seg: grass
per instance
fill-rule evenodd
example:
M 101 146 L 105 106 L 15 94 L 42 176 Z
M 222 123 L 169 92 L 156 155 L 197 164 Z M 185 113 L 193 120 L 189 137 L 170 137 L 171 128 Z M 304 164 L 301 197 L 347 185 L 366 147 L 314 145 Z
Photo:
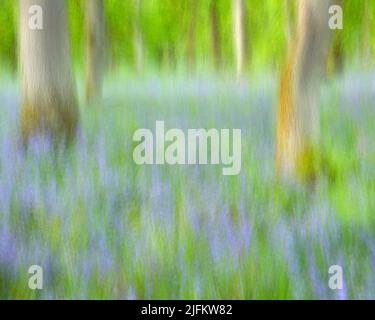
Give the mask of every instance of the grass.
M 375 223 L 375 175 L 374 80 L 367 74 L 350 74 L 323 85 L 321 104 L 321 148 L 328 167 L 327 174 L 319 178 L 314 188 L 279 183 L 274 171 L 275 82 L 270 76 L 254 77 L 249 81 L 235 82 L 230 79 L 166 77 L 107 79 L 104 98 L 100 106 L 81 106 L 81 129 L 75 145 L 66 151 L 54 152 L 46 140 L 35 140 L 26 155 L 17 148 L 18 94 L 14 81 L 0 81 L 0 151 L 0 298 L 42 299 L 101 298 L 128 299 L 306 299 L 375 298 Z M 154 128 L 156 119 L 165 121 L 166 128 L 242 128 L 242 172 L 237 176 L 222 176 L 221 166 L 135 166 L 132 158 L 133 148 L 132 135 L 137 128 Z M 44 289 L 39 291 L 28 290 L 28 267 L 36 263 L 44 268 Z M 344 290 L 334 291 L 328 288 L 328 267 L 337 264 L 342 265 L 344 272 Z

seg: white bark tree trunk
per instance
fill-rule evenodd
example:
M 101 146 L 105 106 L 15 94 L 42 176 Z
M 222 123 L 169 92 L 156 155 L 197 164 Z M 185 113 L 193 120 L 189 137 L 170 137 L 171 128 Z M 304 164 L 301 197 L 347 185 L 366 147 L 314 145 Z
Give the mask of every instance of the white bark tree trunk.
M 66 6 L 65 0 L 20 0 L 20 69 L 21 103 L 21 134 L 26 144 L 30 136 L 44 134 L 50 135 L 54 138 L 61 137 L 65 138 L 74 136 L 78 119 L 78 111 L 75 86 L 72 71 L 67 27 Z M 42 16 L 37 17 L 42 19 L 42 29 L 35 28 L 32 22 L 35 6 L 41 7 Z
M 86 87 L 86 97 L 88 101 L 97 100 L 101 98 L 102 88 L 102 84 L 105 61 L 105 24 L 103 0 L 86 0 Z
M 234 41 L 234 47 L 236 66 L 236 72 L 238 78 L 243 74 L 245 51 L 244 25 L 244 0 L 232 0 L 233 27 Z

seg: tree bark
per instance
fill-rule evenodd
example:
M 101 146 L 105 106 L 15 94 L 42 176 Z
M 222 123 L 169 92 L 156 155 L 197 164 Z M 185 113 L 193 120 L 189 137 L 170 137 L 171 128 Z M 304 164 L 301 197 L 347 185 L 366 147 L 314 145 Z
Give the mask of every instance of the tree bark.
M 20 129 L 23 140 L 26 144 L 30 137 L 36 135 L 49 135 L 54 138 L 70 138 L 75 136 L 78 119 L 78 110 L 75 86 L 72 71 L 67 27 L 66 6 L 65 1 L 37 0 L 20 0 L 20 72 L 21 102 Z M 30 28 L 30 8 L 35 5 L 42 8 L 43 28 L 39 29 Z
M 190 9 L 189 26 L 188 24 L 187 37 L 186 48 L 187 60 L 188 68 L 189 72 L 194 72 L 195 70 L 195 37 L 196 29 L 197 7 L 197 0 L 189 0 Z
M 300 177 L 313 178 L 316 172 L 315 149 L 319 136 L 319 113 L 316 99 L 319 94 L 319 85 L 324 69 L 330 45 L 331 31 L 328 26 L 329 16 L 328 10 L 330 5 L 330 0 L 300 0 L 298 10 L 298 20 L 296 36 L 290 45 L 288 60 L 281 79 L 277 117 L 277 133 L 276 154 L 277 172 L 283 177 L 295 178 Z
M 218 0 L 211 0 L 210 3 L 209 13 L 210 17 L 211 37 L 211 48 L 214 66 L 217 71 L 220 68 L 221 64 L 221 41 L 219 29 L 218 3 Z
M 333 62 L 334 66 L 333 68 L 336 73 L 342 73 L 344 69 L 344 62 L 345 58 L 344 51 L 342 35 L 340 33 L 335 39 L 333 45 L 332 51 L 333 57 Z
M 86 0 L 86 61 L 85 90 L 87 101 L 96 101 L 101 98 L 103 77 L 105 61 L 105 28 L 104 9 L 103 0 Z
M 236 71 L 237 77 L 241 77 L 243 73 L 244 66 L 245 60 L 244 62 L 245 56 L 245 47 L 244 24 L 244 0 L 232 0 L 233 20 L 234 47 L 236 66 Z
M 135 60 L 136 70 L 138 74 L 142 74 L 144 67 L 144 55 L 143 38 L 141 28 L 141 0 L 133 0 L 134 6 L 134 35 L 133 33 L 134 41 L 134 50 Z
M 290 9 L 290 1 L 292 0 L 283 0 L 283 6 L 285 23 L 285 34 L 288 46 L 290 45 L 292 38 L 293 31 L 292 28 Z
M 369 2 L 368 0 L 364 0 L 363 13 L 362 21 L 363 39 L 362 52 L 363 66 L 365 67 L 369 67 L 371 58 L 371 54 L 370 43 L 371 41 L 369 21 L 370 20 L 369 9 Z

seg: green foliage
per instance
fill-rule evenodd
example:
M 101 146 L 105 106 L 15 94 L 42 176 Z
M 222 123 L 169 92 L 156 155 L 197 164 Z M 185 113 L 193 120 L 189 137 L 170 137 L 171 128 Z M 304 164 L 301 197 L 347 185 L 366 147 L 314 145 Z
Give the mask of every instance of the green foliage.
M 193 38 L 195 58 L 195 64 L 201 69 L 211 68 L 212 62 L 210 46 L 211 36 L 210 32 L 209 11 L 210 0 L 179 0 L 179 5 L 173 0 L 141 0 L 140 26 L 144 45 L 145 62 L 148 67 L 181 69 L 185 69 L 187 58 L 187 42 L 189 26 L 192 18 L 195 24 L 195 30 Z M 284 7 L 284 1 L 275 0 L 265 1 L 246 1 L 245 23 L 247 44 L 247 64 L 251 70 L 273 69 L 281 64 L 285 55 L 286 39 L 286 24 L 288 19 L 292 30 L 295 26 L 295 6 L 293 1 L 289 1 L 289 10 L 291 14 L 287 17 Z M 135 64 L 134 49 L 134 27 L 136 15 L 133 1 L 115 0 L 104 0 L 107 26 L 107 37 L 108 61 L 113 70 L 123 65 L 128 69 L 133 69 Z M 374 1 L 368 1 L 368 26 L 364 22 L 364 1 L 346 0 L 343 3 L 344 17 L 344 30 L 336 32 L 342 40 L 345 53 L 345 59 L 351 61 L 363 53 L 365 28 L 369 30 L 369 46 L 373 57 L 375 49 L 374 33 L 375 27 L 374 13 L 375 9 Z M 17 26 L 17 1 L 11 0 L 3 0 L 0 15 L 0 63 L 15 69 L 17 60 L 16 50 L 17 38 L 16 34 Z M 233 69 L 234 63 L 232 17 L 231 0 L 218 0 L 218 27 L 221 39 L 220 48 L 224 69 Z M 75 61 L 78 66 L 82 66 L 84 58 L 84 0 L 68 0 L 72 50 Z
M 16 18 L 17 14 L 16 1 L 12 0 L 2 0 L 0 14 L 0 64 L 14 69 L 16 65 L 16 49 L 17 45 L 16 32 Z

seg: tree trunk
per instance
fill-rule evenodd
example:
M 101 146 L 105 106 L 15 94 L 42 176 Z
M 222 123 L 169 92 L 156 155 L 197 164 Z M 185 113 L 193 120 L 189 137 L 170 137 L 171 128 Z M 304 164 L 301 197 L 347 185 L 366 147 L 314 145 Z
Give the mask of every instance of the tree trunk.
M 362 23 L 363 42 L 362 49 L 362 54 L 363 66 L 365 67 L 369 67 L 370 65 L 371 55 L 370 42 L 371 44 L 370 28 L 369 19 L 370 21 L 369 8 L 369 2 L 368 0 L 364 0 L 363 12 Z
M 74 136 L 78 120 L 78 110 L 75 87 L 72 72 L 67 28 L 66 5 L 65 1 L 37 0 L 20 0 L 20 64 L 21 110 L 20 128 L 24 143 L 27 143 L 30 137 L 36 135 L 49 135 L 53 138 L 70 138 Z M 29 12 L 31 6 L 39 6 L 42 10 L 42 29 L 31 28 L 29 23 L 32 16 Z
M 290 5 L 290 1 L 292 0 L 284 0 L 283 5 L 285 24 L 284 22 L 285 28 L 285 34 L 288 46 L 290 45 L 292 38 L 293 31 L 292 30 L 292 26 L 291 19 L 292 21 L 290 10 L 291 12 Z
M 141 28 L 141 0 L 133 0 L 134 2 L 134 27 L 133 25 L 134 31 L 134 50 L 135 60 L 136 70 L 138 74 L 142 74 L 144 67 L 144 57 L 143 38 Z
M 327 63 L 327 70 L 326 74 L 328 78 L 334 74 L 341 74 L 344 70 L 345 59 L 344 46 L 344 37 L 343 30 L 335 30 L 332 39 L 332 44 L 330 49 L 329 56 Z M 343 6 L 343 0 L 336 0 L 335 5 Z M 345 9 L 343 7 L 343 12 Z
M 188 27 L 187 36 L 186 49 L 188 69 L 190 73 L 195 71 L 195 37 L 196 29 L 197 7 L 197 0 L 191 0 L 189 1 L 190 11 L 189 23 Z
M 328 25 L 329 17 L 328 11 L 331 1 L 323 0 L 300 0 L 298 11 L 298 22 L 296 36 L 292 42 L 289 51 L 289 57 L 281 78 L 277 119 L 277 148 L 276 152 L 277 172 L 283 177 L 288 177 L 294 179 L 299 177 L 306 178 L 314 178 L 316 170 L 315 152 L 314 148 L 319 138 L 319 113 L 316 99 L 319 95 L 319 81 L 323 73 L 330 43 L 331 33 Z
M 334 40 L 333 47 L 332 46 L 333 62 L 333 71 L 334 71 L 339 74 L 343 72 L 344 68 L 344 60 L 345 58 L 343 44 L 342 34 L 338 34 Z
M 103 0 L 86 0 L 86 83 L 85 87 L 86 93 L 86 97 L 88 101 L 96 101 L 101 98 L 103 77 L 105 61 L 105 28 L 104 9 Z
M 217 71 L 220 68 L 221 64 L 221 42 L 219 28 L 218 6 L 218 1 L 220 0 L 211 0 L 210 3 L 209 13 L 210 17 L 211 33 L 211 48 L 214 66 Z
M 245 60 L 244 62 L 245 56 L 245 47 L 244 24 L 244 0 L 232 0 L 233 20 L 234 49 L 235 55 L 236 67 L 236 71 L 237 77 L 241 77 L 243 73 L 244 66 Z

